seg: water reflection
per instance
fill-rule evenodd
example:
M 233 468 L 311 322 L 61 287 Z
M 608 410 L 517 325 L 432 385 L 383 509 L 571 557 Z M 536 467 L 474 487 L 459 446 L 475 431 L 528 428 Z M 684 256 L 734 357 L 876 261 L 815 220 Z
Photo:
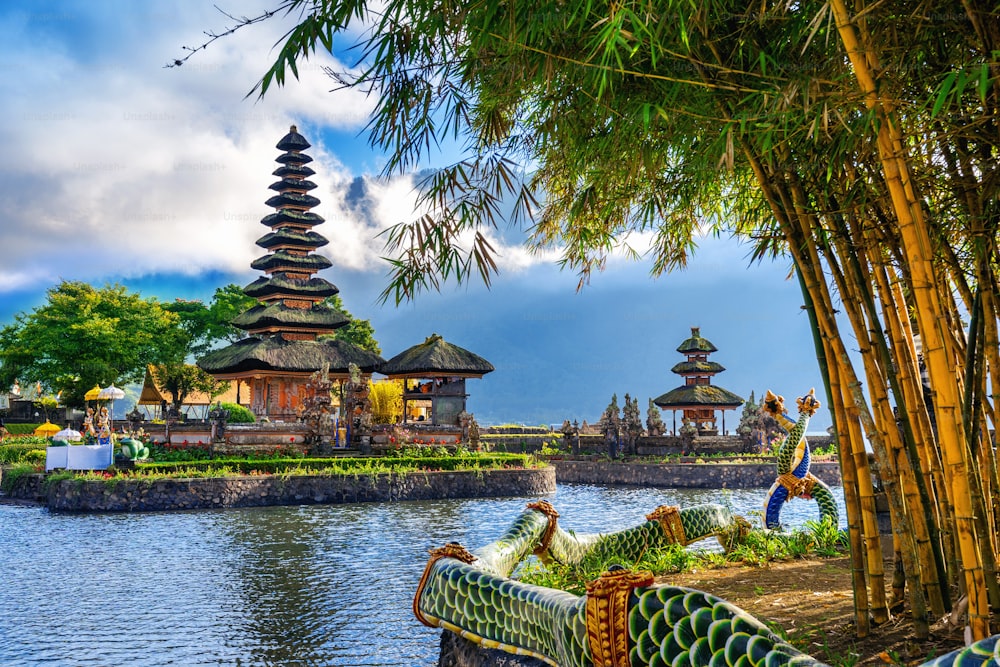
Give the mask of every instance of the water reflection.
M 415 622 L 409 604 L 430 548 L 455 540 L 474 549 L 497 538 L 530 498 L 414 502 L 378 505 L 314 506 L 122 515 L 59 515 L 37 508 L 0 506 L 0 665 L 48 666 L 103 665 L 386 666 L 436 664 L 438 633 Z M 661 504 L 686 506 L 703 502 L 723 502 L 745 516 L 761 509 L 765 490 L 715 491 L 561 485 L 549 499 L 561 513 L 560 526 L 580 532 L 608 531 L 640 523 L 648 511 Z M 795 501 L 787 505 L 781 518 L 793 526 L 818 517 L 816 503 Z

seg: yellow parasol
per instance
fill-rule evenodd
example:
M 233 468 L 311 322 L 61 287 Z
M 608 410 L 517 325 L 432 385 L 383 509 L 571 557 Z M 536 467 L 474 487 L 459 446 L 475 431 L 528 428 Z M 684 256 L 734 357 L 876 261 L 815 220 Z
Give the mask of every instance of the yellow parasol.
M 98 400 L 101 389 L 99 385 L 95 384 L 95 387 L 87 392 L 83 398 L 87 401 L 93 401 Z
M 50 422 L 46 421 L 45 423 L 38 426 L 34 431 L 34 435 L 51 436 L 60 431 L 61 427 Z

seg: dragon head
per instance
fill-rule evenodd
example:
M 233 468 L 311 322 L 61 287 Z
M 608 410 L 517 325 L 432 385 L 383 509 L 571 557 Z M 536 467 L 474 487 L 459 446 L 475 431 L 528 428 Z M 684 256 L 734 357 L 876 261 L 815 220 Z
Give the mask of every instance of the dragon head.
M 810 416 L 814 414 L 820 407 L 820 402 L 815 396 L 815 391 L 813 387 L 805 396 L 801 397 L 796 400 L 798 408 L 800 414 L 804 414 Z
M 783 396 L 775 395 L 772 391 L 768 389 L 762 403 L 762 407 L 764 411 L 773 416 L 781 415 L 785 413 L 784 401 Z

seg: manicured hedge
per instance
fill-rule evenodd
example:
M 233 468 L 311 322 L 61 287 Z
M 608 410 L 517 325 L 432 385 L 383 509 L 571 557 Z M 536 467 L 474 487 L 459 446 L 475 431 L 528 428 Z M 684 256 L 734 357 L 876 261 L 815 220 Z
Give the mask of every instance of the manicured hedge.
M 7 423 L 5 426 L 10 435 L 32 435 L 37 427 L 42 424 L 26 423 Z

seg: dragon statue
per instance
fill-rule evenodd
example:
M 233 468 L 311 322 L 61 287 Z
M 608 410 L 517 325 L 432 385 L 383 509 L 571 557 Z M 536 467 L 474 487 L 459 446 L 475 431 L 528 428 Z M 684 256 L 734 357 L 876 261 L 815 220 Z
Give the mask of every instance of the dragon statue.
M 778 477 L 765 496 L 764 507 L 764 523 L 766 528 L 773 529 L 780 527 L 780 511 L 785 502 L 797 497 L 815 498 L 819 506 L 821 520 L 828 520 L 837 525 L 839 518 L 836 502 L 828 486 L 809 472 L 810 462 L 810 450 L 805 437 L 805 432 L 811 416 L 821 407 L 813 389 L 806 395 L 797 399 L 799 418 L 795 423 L 786 416 L 782 396 L 777 396 L 768 389 L 762 404 L 762 410 L 774 417 L 782 428 L 788 431 L 787 436 L 777 444 L 776 465 Z
M 555 667 L 804 667 L 824 664 L 792 647 L 748 613 L 708 593 L 670 585 L 656 585 L 651 572 L 626 570 L 614 566 L 588 585 L 585 596 L 520 582 L 510 578 L 519 563 L 533 553 L 543 560 L 577 564 L 585 555 L 606 552 L 634 560 L 644 551 L 675 543 L 686 544 L 714 534 L 727 547 L 749 526 L 721 505 L 708 504 L 689 508 L 659 507 L 641 525 L 615 533 L 584 535 L 564 531 L 557 524 L 558 513 L 548 502 L 530 503 L 500 539 L 471 553 L 455 542 L 432 551 L 414 597 L 413 611 L 419 621 L 430 627 L 449 630 L 481 646 L 536 658 Z M 1000 634 L 925 663 L 923 667 L 1000 667 Z
M 546 501 L 531 502 L 499 539 L 471 553 L 456 542 L 432 551 L 413 599 L 413 614 L 426 626 L 448 630 L 484 647 L 533 657 L 555 667 L 799 667 L 824 664 L 789 645 L 748 613 L 711 594 L 682 587 L 655 584 L 651 572 L 633 571 L 614 566 L 586 586 L 585 596 L 525 583 L 511 578 L 519 564 L 534 553 L 542 562 L 579 563 L 587 556 L 638 560 L 644 552 L 674 544 L 685 545 L 714 535 L 728 551 L 751 530 L 748 522 L 721 505 L 707 504 L 684 509 L 663 506 L 653 511 L 642 525 L 609 534 L 580 534 L 564 531 L 558 524 L 558 512 Z M 838 521 L 836 505 L 829 488 L 809 473 L 809 450 L 804 435 L 809 419 L 820 406 L 812 391 L 798 400 L 799 420 L 793 423 L 784 413 L 783 398 L 768 391 L 763 406 L 788 432 L 777 453 L 778 479 L 768 492 L 765 504 L 765 528 L 778 528 L 781 505 L 793 497 L 816 498 L 822 517 Z M 1000 667 L 999 634 L 925 663 L 922 667 Z

